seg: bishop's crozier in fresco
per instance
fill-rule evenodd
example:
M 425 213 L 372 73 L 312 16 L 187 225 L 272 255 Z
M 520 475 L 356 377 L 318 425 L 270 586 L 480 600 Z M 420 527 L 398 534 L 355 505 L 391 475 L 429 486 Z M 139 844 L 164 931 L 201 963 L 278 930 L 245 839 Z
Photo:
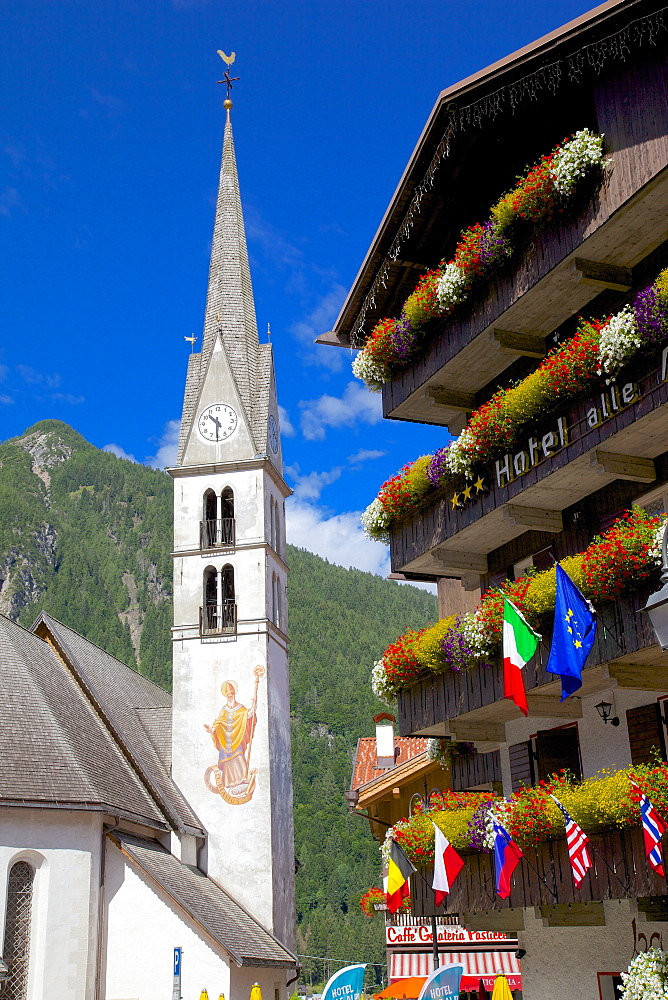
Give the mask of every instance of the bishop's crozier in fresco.
M 250 769 L 250 758 L 256 721 L 256 707 L 259 681 L 265 672 L 264 666 L 256 666 L 253 671 L 255 678 L 254 692 L 249 708 L 237 701 L 238 684 L 232 680 L 225 680 L 221 687 L 221 694 L 227 699 L 212 725 L 204 724 L 204 728 L 211 736 L 218 753 L 218 764 L 206 768 L 204 782 L 211 792 L 219 794 L 229 804 L 243 804 L 251 799 L 255 788 L 257 769 Z

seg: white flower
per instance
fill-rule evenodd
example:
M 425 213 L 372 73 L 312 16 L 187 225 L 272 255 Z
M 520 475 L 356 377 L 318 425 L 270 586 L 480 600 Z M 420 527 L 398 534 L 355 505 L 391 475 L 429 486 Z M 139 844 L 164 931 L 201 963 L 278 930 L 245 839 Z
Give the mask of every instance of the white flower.
M 466 614 L 460 617 L 459 627 L 476 659 L 484 660 L 490 657 L 492 653 L 492 643 L 491 638 L 480 620 L 478 612 Z
M 445 267 L 443 273 L 436 283 L 436 292 L 440 309 L 447 312 L 466 299 L 470 284 L 470 279 L 466 272 L 453 263 L 449 263 Z
M 384 666 L 384 661 L 381 659 L 374 663 L 371 675 L 371 684 L 374 695 L 380 700 L 390 707 L 394 707 L 396 694 L 394 687 L 389 681 Z
M 380 392 L 384 383 L 388 381 L 390 376 L 388 370 L 385 365 L 381 364 L 366 351 L 362 349 L 353 360 L 352 365 L 352 371 L 354 376 L 363 381 L 369 390 L 373 392 Z
M 494 851 L 495 842 L 494 823 L 498 822 L 506 828 L 511 807 L 511 803 L 508 800 L 504 799 L 499 801 L 494 801 L 493 805 L 485 812 L 485 834 L 483 840 L 484 845 L 489 851 Z
M 380 853 L 386 865 L 389 862 L 392 843 L 395 839 L 395 831 L 399 831 L 409 826 L 409 820 L 403 819 L 405 820 L 400 820 L 392 827 L 387 830 L 384 840 L 380 847 Z
M 599 345 L 599 373 L 604 372 L 608 374 L 618 371 L 622 366 L 636 351 L 642 344 L 642 338 L 638 329 L 632 306 L 627 305 L 619 313 L 615 314 L 601 330 Z
M 378 496 L 371 503 L 362 514 L 360 519 L 366 536 L 374 540 L 378 540 L 389 544 L 389 528 L 390 522 L 387 511 L 383 506 Z
M 567 142 L 555 156 L 553 166 L 553 178 L 555 187 L 562 196 L 567 197 L 571 195 L 575 189 L 579 180 L 585 176 L 593 167 L 601 164 L 603 160 L 603 136 L 584 129 L 576 133 L 573 139 Z
M 662 562 L 662 543 L 667 516 L 663 515 L 660 525 L 657 528 L 655 534 L 653 543 L 648 553 L 651 558 L 655 561 L 657 565 L 661 566 Z
M 668 1000 L 668 954 L 658 949 L 652 948 L 633 959 L 629 967 L 629 972 L 620 974 L 625 985 L 620 1000 Z
M 456 440 L 449 445 L 445 459 L 448 470 L 453 474 L 464 474 L 470 477 L 472 470 L 472 464 L 470 456 L 470 452 L 474 450 L 475 442 L 475 438 L 472 432 L 466 426 Z

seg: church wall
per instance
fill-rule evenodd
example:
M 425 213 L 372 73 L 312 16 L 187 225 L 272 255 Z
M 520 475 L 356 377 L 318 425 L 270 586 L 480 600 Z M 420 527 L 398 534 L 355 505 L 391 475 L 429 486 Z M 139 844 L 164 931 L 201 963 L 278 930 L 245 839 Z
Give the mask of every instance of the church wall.
M 56 996 L 61 1000 L 93 1000 L 95 993 L 100 859 L 101 851 L 102 817 L 98 813 L 52 809 L 2 808 L 2 845 L 0 849 L 0 941 L 4 940 L 8 873 L 15 861 L 24 860 L 36 869 L 33 893 L 29 993 L 31 1000 L 46 1000 Z
M 108 840 L 106 849 L 105 918 L 107 956 L 104 1000 L 154 1000 L 172 995 L 173 947 L 183 947 L 182 974 L 182 993 L 184 998 L 196 998 L 205 987 L 212 999 L 222 993 L 231 1000 L 229 960 L 223 951 L 191 921 L 161 889 L 132 868 L 120 850 Z

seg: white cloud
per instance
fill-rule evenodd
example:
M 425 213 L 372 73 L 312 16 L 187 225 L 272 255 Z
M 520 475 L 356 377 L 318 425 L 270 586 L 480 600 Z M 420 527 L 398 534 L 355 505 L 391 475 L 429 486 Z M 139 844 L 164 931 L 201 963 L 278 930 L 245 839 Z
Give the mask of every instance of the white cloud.
M 361 449 L 353 455 L 348 456 L 349 463 L 353 466 L 357 466 L 367 461 L 374 460 L 381 457 L 384 457 L 387 453 L 384 451 L 369 449 Z
M 306 360 L 319 364 L 333 371 L 341 370 L 344 358 L 344 353 L 341 348 L 313 345 L 315 338 L 329 330 L 336 319 L 346 296 L 346 288 L 337 282 L 320 300 L 312 311 L 302 320 L 296 323 L 291 327 L 291 331 L 303 345 L 313 348 L 306 356 Z
M 57 373 L 47 374 L 43 374 L 29 366 L 20 364 L 16 366 L 17 371 L 25 382 L 32 385 L 43 384 L 49 388 L 56 388 L 61 384 L 62 380 L 61 376 Z M 66 398 L 61 394 L 54 394 L 52 398 Z
M 85 402 L 85 397 L 82 395 L 76 395 L 68 393 L 53 393 L 48 397 L 51 399 L 58 402 L 63 402 L 72 405 L 79 405 Z
M 166 424 L 155 455 L 144 458 L 144 464 L 161 469 L 175 465 L 177 457 L 180 428 L 180 420 L 170 420 Z
M 295 429 L 290 419 L 288 410 L 278 403 L 278 409 L 281 433 L 284 437 L 292 437 L 296 434 Z
M 326 394 L 313 400 L 300 401 L 299 405 L 302 410 L 301 419 L 302 432 L 307 440 L 324 440 L 327 427 L 353 426 L 358 423 L 377 424 L 382 418 L 382 403 L 379 395 L 371 393 L 360 382 L 349 382 L 341 398 Z
M 310 473 L 301 475 L 298 464 L 286 468 L 286 472 L 294 482 L 293 488 L 295 497 L 299 499 L 310 500 L 315 500 L 319 498 L 323 489 L 340 478 L 342 467 L 335 467 L 328 471 Z
M 102 450 L 113 454 L 117 457 L 123 459 L 133 462 L 137 461 L 134 455 L 125 452 L 123 448 L 114 443 L 110 443 L 103 446 Z
M 388 549 L 384 544 L 366 538 L 361 527 L 359 512 L 347 512 L 332 515 L 317 506 L 297 497 L 292 497 L 286 502 L 286 530 L 288 542 L 321 556 L 331 562 L 346 567 L 352 567 L 386 577 L 390 570 Z
M 14 401 L 13 398 L 6 394 L 0 394 L 0 404 L 9 405 L 13 404 Z

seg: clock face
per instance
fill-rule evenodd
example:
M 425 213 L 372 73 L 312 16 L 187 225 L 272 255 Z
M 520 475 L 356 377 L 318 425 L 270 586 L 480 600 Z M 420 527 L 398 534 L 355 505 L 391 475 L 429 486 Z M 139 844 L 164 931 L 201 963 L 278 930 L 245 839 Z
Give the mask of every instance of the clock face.
M 208 442 L 222 442 L 229 438 L 237 428 L 238 419 L 236 411 L 227 403 L 211 404 L 200 414 L 197 425 L 198 431 L 201 437 Z
M 270 414 L 268 422 L 268 437 L 270 446 L 273 453 L 277 455 L 279 442 L 277 425 L 273 414 Z

